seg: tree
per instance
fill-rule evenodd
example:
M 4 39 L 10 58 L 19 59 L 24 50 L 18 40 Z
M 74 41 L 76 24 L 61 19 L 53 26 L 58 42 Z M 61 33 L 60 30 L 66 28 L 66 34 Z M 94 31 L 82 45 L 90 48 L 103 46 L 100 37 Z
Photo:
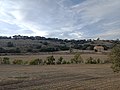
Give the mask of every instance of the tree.
M 112 66 L 110 67 L 114 70 L 113 71 L 118 73 L 120 70 L 120 45 L 116 45 L 118 46 L 115 46 L 112 50 L 110 54 L 110 59 L 112 62 Z

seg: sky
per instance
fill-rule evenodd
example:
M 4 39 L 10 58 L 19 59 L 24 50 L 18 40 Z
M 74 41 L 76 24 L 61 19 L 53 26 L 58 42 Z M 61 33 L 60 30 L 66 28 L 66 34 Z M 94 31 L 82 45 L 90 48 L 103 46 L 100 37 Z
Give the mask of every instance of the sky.
M 98 37 L 102 39 L 120 39 L 120 0 L 0 0 L 0 36 L 9 36 L 18 35 L 37 36 L 41 36 L 53 38 L 68 39 L 90 39 L 88 38 L 94 39 L 98 38 Z

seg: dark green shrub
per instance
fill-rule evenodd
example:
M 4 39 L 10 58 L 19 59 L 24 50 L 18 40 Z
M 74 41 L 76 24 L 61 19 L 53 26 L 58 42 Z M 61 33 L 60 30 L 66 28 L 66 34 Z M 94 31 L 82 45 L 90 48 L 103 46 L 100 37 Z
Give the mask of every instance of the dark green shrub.
M 28 61 L 24 61 L 23 64 L 24 65 L 28 65 Z
M 92 60 L 92 63 L 90 64 L 97 64 L 97 61 L 96 60 Z
M 30 61 L 29 64 L 32 65 L 36 65 L 43 64 L 43 63 L 42 59 L 37 59 Z
M 14 47 L 13 43 L 12 42 L 8 42 L 7 45 L 7 47 Z
M 90 57 L 86 60 L 86 64 L 99 64 L 103 62 L 99 59 L 100 58 L 96 59 L 96 60 L 91 57 Z
M 97 65 L 98 64 L 102 63 L 100 59 L 98 58 L 96 61 Z
M 33 52 L 33 49 L 29 48 L 28 50 L 27 48 L 27 52 Z
M 66 64 L 70 64 L 70 62 L 68 60 Z
M 13 63 L 14 64 L 22 65 L 23 64 L 23 60 L 14 60 Z
M 93 63 L 93 59 L 94 58 L 90 57 L 86 60 L 86 64 L 92 64 Z
M 43 65 L 47 64 L 46 60 L 44 60 L 43 64 L 45 64 Z
M 0 56 L 0 64 L 2 64 L 2 58 Z
M 54 56 L 50 56 L 46 58 L 46 64 L 50 65 L 54 65 L 55 64 L 55 60 Z
M 8 57 L 4 57 L 2 63 L 3 64 L 10 64 L 10 61 Z
M 57 64 L 62 64 L 63 58 L 64 57 L 60 57 L 56 63 Z
M 70 63 L 71 61 L 72 65 L 74 63 L 74 59 L 71 59 Z
M 63 64 L 67 64 L 67 63 L 64 59 L 62 63 Z
M 21 52 L 20 48 L 16 48 L 15 53 L 21 53 Z
M 73 59 L 71 59 L 71 63 L 77 63 L 75 64 L 82 63 L 83 63 L 83 60 L 80 53 L 76 53 Z

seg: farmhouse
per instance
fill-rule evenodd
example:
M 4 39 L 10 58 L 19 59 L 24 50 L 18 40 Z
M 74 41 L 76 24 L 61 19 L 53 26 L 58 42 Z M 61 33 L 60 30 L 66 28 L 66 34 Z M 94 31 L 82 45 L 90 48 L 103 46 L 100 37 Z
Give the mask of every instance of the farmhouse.
M 102 46 L 95 46 L 94 49 L 96 52 L 103 52 L 104 51 L 104 47 Z

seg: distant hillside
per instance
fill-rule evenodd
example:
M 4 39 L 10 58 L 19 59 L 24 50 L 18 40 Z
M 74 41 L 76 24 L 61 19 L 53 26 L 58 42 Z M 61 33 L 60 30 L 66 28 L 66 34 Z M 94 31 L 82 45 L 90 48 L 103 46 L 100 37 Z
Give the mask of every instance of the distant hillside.
M 106 50 L 111 49 L 115 44 L 120 43 L 120 41 L 118 40 L 91 40 L 92 39 L 84 40 L 86 39 L 82 40 L 71 40 L 54 38 L 48 38 L 37 36 L 26 36 L 17 35 L 10 37 L 6 37 L 0 36 L 0 53 L 35 53 L 44 52 L 48 52 L 63 51 L 72 49 L 87 50 L 93 50 L 94 46 L 98 45 L 102 45 L 105 49 Z

